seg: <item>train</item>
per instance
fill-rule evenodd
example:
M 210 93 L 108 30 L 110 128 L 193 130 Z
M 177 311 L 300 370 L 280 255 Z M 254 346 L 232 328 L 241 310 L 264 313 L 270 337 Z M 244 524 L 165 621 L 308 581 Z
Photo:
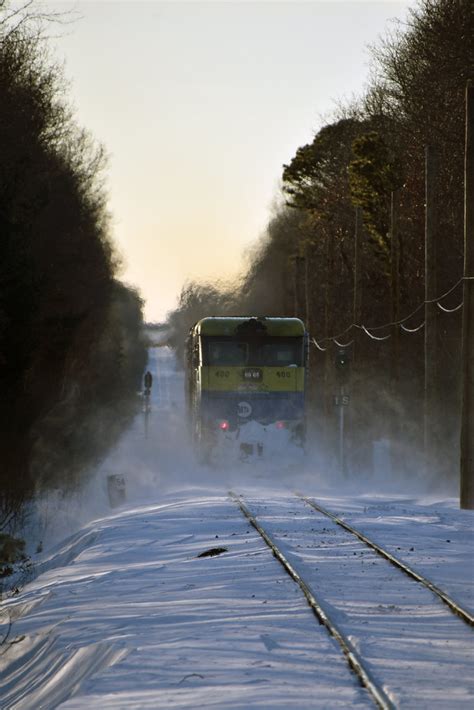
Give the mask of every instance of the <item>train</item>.
M 284 448 L 291 444 L 304 449 L 306 427 L 305 406 L 308 372 L 308 336 L 304 323 L 296 317 L 259 317 L 255 316 L 227 317 L 211 316 L 200 319 L 190 330 L 186 345 L 186 397 L 189 427 L 193 444 L 201 462 L 210 461 L 214 453 L 219 450 L 226 456 L 234 452 L 241 461 L 263 457 L 268 451 Z

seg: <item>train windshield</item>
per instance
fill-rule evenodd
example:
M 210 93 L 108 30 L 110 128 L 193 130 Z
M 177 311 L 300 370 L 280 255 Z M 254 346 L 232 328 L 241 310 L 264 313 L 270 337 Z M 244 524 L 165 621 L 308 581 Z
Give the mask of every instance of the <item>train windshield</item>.
M 248 364 L 248 343 L 232 341 L 216 341 L 208 343 L 207 354 L 207 364 L 211 366 L 244 366 Z
M 209 366 L 228 366 L 287 367 L 300 367 L 304 365 L 304 353 L 303 338 L 296 337 L 289 339 L 284 339 L 280 337 L 270 337 L 263 339 L 234 340 L 230 337 L 212 337 L 203 339 L 203 364 Z
M 296 342 L 280 341 L 262 344 L 260 351 L 260 357 L 261 365 L 265 366 L 284 367 L 293 366 L 298 367 L 302 365 L 303 349 L 301 340 L 298 338 Z

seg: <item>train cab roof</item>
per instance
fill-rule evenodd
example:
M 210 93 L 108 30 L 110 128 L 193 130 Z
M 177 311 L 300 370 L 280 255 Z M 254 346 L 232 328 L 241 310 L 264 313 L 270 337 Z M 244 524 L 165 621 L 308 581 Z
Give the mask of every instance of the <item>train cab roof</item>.
M 241 336 L 302 337 L 305 333 L 305 325 L 300 319 L 292 317 L 269 317 L 240 316 L 236 317 L 207 317 L 202 319 L 195 324 L 191 330 L 191 335 L 202 336 Z

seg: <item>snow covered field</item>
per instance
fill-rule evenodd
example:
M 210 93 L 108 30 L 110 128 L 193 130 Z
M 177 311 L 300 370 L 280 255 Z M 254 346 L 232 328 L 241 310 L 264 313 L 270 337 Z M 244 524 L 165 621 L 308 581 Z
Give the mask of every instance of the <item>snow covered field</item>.
M 45 551 L 35 557 L 37 576 L 3 606 L 0 633 L 7 638 L 0 648 L 0 708 L 49 708 L 324 708 L 373 707 L 373 701 L 351 672 L 337 644 L 317 622 L 298 587 L 291 580 L 227 494 L 230 488 L 245 495 L 249 505 L 304 577 L 315 588 L 398 708 L 474 708 L 474 631 L 434 597 L 293 496 L 296 488 L 315 498 L 444 589 L 462 605 L 474 611 L 474 517 L 471 511 L 459 511 L 456 498 L 424 496 L 413 489 L 395 495 L 365 484 L 342 497 L 340 488 L 309 463 L 299 474 L 284 466 L 207 468 L 197 466 L 187 446 L 183 409 L 182 379 L 167 348 L 151 351 L 150 367 L 155 379 L 147 439 L 141 416 L 80 497 L 70 501 L 44 500 L 41 511 Z M 111 473 L 125 476 L 128 502 L 113 510 L 109 508 L 105 478 Z M 213 548 L 226 548 L 216 556 L 198 556 Z

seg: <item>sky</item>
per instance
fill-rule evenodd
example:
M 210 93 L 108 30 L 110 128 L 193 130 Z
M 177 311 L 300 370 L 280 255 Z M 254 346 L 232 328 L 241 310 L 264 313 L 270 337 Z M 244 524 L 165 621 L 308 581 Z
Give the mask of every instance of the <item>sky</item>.
M 214 281 L 235 279 L 246 267 L 252 246 L 264 233 L 278 197 L 282 166 L 291 161 L 298 147 L 312 141 L 314 134 L 331 116 L 338 103 L 361 93 L 368 79 L 370 60 L 368 47 L 393 26 L 393 18 L 403 19 L 415 0 L 385 1 L 332 0 L 327 2 L 215 1 L 210 2 L 89 0 L 50 2 L 46 3 L 55 9 L 75 9 L 76 21 L 62 28 L 59 37 L 51 39 L 56 59 L 63 63 L 68 85 L 68 99 L 75 108 L 76 121 L 104 146 L 109 157 L 106 179 L 112 220 L 112 237 L 123 263 L 119 278 L 137 287 L 145 301 L 145 316 L 148 321 L 160 321 L 174 308 L 185 280 Z

